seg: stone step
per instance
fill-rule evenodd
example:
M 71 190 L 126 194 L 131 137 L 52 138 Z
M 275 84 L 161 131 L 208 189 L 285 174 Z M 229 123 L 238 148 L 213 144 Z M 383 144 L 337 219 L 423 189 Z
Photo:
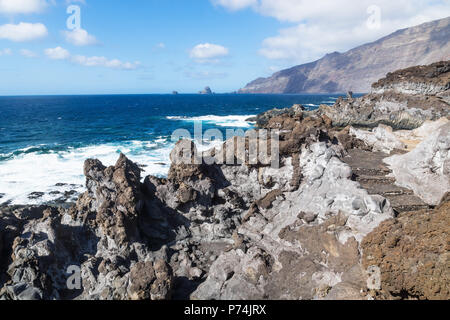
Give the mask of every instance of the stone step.
M 390 202 L 392 207 L 395 211 L 399 213 L 403 212 L 423 210 L 423 209 L 427 209 L 430 207 L 425 203 L 418 197 L 414 195 L 394 195 L 392 196 L 386 196 L 386 197 Z
M 343 161 L 348 164 L 356 175 L 377 176 L 383 176 L 391 173 L 391 170 L 383 163 L 383 159 L 388 155 L 380 152 L 370 152 L 362 150 L 357 149 L 353 149 L 348 151 L 348 155 L 342 159 Z
M 376 168 L 366 168 L 352 167 L 352 170 L 355 175 L 372 176 L 384 176 L 391 173 L 392 171 L 388 170 L 390 169 Z
M 429 208 L 430 207 L 414 194 L 412 190 L 400 187 L 395 184 L 396 178 L 387 176 L 392 172 L 383 161 L 388 155 L 381 152 L 371 152 L 358 149 L 353 149 L 348 151 L 348 155 L 342 160 L 350 166 L 353 172 L 353 180 L 358 181 L 363 189 L 367 190 L 370 195 L 381 195 L 389 200 L 393 209 L 398 213 L 410 211 L 416 211 Z
M 394 184 L 396 180 L 394 177 L 390 177 L 382 175 L 378 176 L 366 175 L 354 175 L 354 180 L 359 182 L 361 185 L 382 184 Z
M 386 183 L 388 179 L 385 180 L 379 179 L 383 181 L 374 183 L 373 180 L 364 182 L 360 182 L 361 186 L 368 191 L 368 193 L 373 195 L 376 194 L 381 195 L 385 197 L 389 196 L 410 195 L 414 195 L 413 191 L 405 188 L 400 187 L 392 183 Z

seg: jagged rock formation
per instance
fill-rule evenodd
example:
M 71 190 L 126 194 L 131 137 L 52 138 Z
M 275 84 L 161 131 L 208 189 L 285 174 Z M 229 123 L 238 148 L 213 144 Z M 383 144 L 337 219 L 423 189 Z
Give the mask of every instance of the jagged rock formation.
M 247 119 L 247 121 L 257 122 L 256 123 L 256 125 L 261 128 L 266 127 L 269 121 L 269 120 L 275 117 L 280 116 L 284 116 L 288 115 L 293 117 L 304 112 L 305 110 L 306 109 L 302 106 L 297 104 L 290 108 L 280 109 L 273 109 L 266 112 L 262 113 L 257 116 L 253 118 Z
M 106 169 L 98 160 L 87 160 L 85 164 L 85 174 L 87 178 L 87 191 L 70 210 L 60 210 L 48 207 L 26 208 L 9 212 L 2 210 L 1 215 L 2 238 L 4 244 L 2 254 L 2 277 L 0 297 L 4 299 L 82 299 L 132 299 L 138 297 L 150 297 L 156 299 L 165 299 L 170 298 L 172 282 L 166 255 L 150 250 L 148 243 L 153 239 L 145 237 L 145 226 L 152 221 L 151 214 L 146 210 L 140 178 L 140 169 L 122 154 L 116 165 Z M 155 278 L 149 277 L 147 285 L 150 291 L 141 283 L 136 284 L 134 277 L 136 268 L 135 263 L 144 261 L 150 265 L 154 264 Z M 78 268 L 81 282 L 78 290 L 69 290 L 70 267 Z M 157 271 L 163 269 L 168 272 Z
M 416 130 L 396 130 L 383 124 L 371 128 L 337 127 L 333 118 L 320 111 L 306 111 L 300 104 L 288 109 L 268 111 L 254 119 L 259 127 L 243 137 L 233 137 L 219 148 L 200 153 L 192 141 L 180 140 L 170 154 L 172 164 L 167 179 L 149 176 L 142 179 L 140 167 L 121 154 L 115 166 L 105 167 L 98 159 L 85 161 L 86 191 L 70 209 L 49 207 L 0 207 L 0 299 L 321 299 L 393 299 L 397 298 L 448 299 L 448 233 L 450 178 L 450 123 L 448 118 L 425 122 Z M 380 284 L 368 282 L 377 268 L 381 271 Z M 437 83 L 443 72 L 430 72 L 430 81 Z M 402 71 L 387 77 L 391 79 L 405 79 Z M 421 113 L 411 113 L 416 124 L 422 122 Z M 377 110 L 376 100 L 371 106 L 373 113 Z M 395 121 L 395 113 L 386 111 Z M 404 74 L 418 74 L 413 69 Z M 398 80 L 385 80 L 391 85 Z
M 438 61 L 450 59 L 450 17 L 406 29 L 400 30 L 375 42 L 363 45 L 344 53 L 335 52 L 327 55 L 320 60 L 277 72 L 268 78 L 260 78 L 251 82 L 238 92 L 243 93 L 343 93 L 349 90 L 361 93 L 369 92 L 371 84 L 392 71 L 413 66 L 430 64 Z
M 450 87 L 450 61 L 445 61 L 426 66 L 412 68 L 405 70 L 400 70 L 390 74 L 385 78 L 374 84 L 373 91 L 369 94 L 357 99 L 338 99 L 334 106 L 320 105 L 320 113 L 324 114 L 331 118 L 334 126 L 344 127 L 348 125 L 368 127 L 375 127 L 382 123 L 397 129 L 414 129 L 419 127 L 427 120 L 436 120 L 450 115 L 450 104 L 442 97 L 447 95 Z
M 140 180 L 140 168 L 135 164 L 130 161 L 122 154 L 114 167 L 105 168 L 100 161 L 91 159 L 87 160 L 84 167 L 84 171 L 87 181 L 86 185 L 88 189 L 86 193 L 82 195 L 70 212 L 74 220 L 89 223 L 95 226 L 99 226 L 104 234 L 110 237 L 120 245 L 137 237 L 137 222 L 139 207 L 142 206 L 142 196 L 139 188 Z

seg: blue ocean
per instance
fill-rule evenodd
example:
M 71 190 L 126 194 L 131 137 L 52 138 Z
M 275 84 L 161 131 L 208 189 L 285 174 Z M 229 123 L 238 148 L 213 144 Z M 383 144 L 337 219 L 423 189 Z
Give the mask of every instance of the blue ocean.
M 58 198 L 61 194 L 69 192 L 74 196 L 84 191 L 83 163 L 86 158 L 98 158 L 106 165 L 113 165 L 121 152 L 142 166 L 145 176 L 150 174 L 160 176 L 166 175 L 170 166 L 169 155 L 174 143 L 171 138 L 175 129 L 186 129 L 193 132 L 195 122 L 201 122 L 204 130 L 215 128 L 222 130 L 239 128 L 245 130 L 251 128 L 253 124 L 246 121 L 249 117 L 274 108 L 285 108 L 297 103 L 311 109 L 317 108 L 320 104 L 332 105 L 339 95 L 118 95 L 102 96 L 46 96 L 0 97 L 0 203 L 17 204 L 33 204 L 52 201 Z M 212 147 L 212 143 L 205 142 L 204 148 Z M 45 193 L 38 197 L 32 195 L 37 193 Z

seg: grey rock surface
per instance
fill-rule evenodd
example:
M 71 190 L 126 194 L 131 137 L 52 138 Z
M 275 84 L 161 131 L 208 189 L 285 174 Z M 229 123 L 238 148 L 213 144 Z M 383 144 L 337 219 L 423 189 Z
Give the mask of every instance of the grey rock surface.
M 445 124 L 435 131 L 412 151 L 404 155 L 396 155 L 384 160 L 390 167 L 399 185 L 414 190 L 415 194 L 428 204 L 433 205 L 438 205 L 446 193 L 450 191 L 450 124 Z
M 445 61 L 426 66 L 413 67 L 391 73 L 385 78 L 380 80 L 375 84 L 372 92 L 360 98 L 354 99 L 338 99 L 334 106 L 321 105 L 318 112 L 331 118 L 334 126 L 344 127 L 350 125 L 364 127 L 376 127 L 380 124 L 388 125 L 395 129 L 405 129 L 409 130 L 418 128 L 428 120 L 437 120 L 441 118 L 450 116 L 450 105 L 440 96 L 450 85 L 450 61 Z
M 274 199 L 271 207 L 257 209 L 239 228 L 238 233 L 245 241 L 245 246 L 222 254 L 211 267 L 208 277 L 191 296 L 196 299 L 310 299 L 322 297 L 321 292 L 325 287 L 330 289 L 343 282 L 342 275 L 352 271 L 358 264 L 358 243 L 381 222 L 392 217 L 393 212 L 389 204 L 383 197 L 371 196 L 356 183 L 350 180 L 351 174 L 350 168 L 338 159 L 332 148 L 327 144 L 318 142 L 305 148 L 299 160 L 304 179 L 299 189 L 291 192 L 286 190 Z M 359 284 L 358 293 L 363 287 L 363 277 L 353 280 Z M 329 256 L 333 256 L 333 263 L 329 262 Z
M 368 145 L 375 151 L 381 151 L 389 154 L 393 150 L 398 149 L 403 150 L 407 148 L 406 144 L 401 141 L 400 138 L 395 135 L 391 127 L 383 125 L 379 125 L 378 127 L 371 131 L 362 130 L 356 129 L 352 127 L 350 130 L 350 134 L 354 135 L 358 139 L 362 140 Z

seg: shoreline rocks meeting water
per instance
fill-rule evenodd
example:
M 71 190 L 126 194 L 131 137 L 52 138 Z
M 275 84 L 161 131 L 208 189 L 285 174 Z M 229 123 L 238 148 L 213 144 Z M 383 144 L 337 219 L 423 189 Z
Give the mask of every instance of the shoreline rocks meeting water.
M 384 299 L 450 299 L 450 279 L 448 260 L 450 169 L 450 129 L 448 92 L 450 88 L 450 60 L 428 66 L 396 71 L 373 85 L 373 92 L 359 98 L 340 98 L 333 107 L 321 106 L 317 111 L 307 111 L 300 104 L 288 109 L 267 111 L 255 119 L 258 129 L 279 130 L 279 156 L 279 168 L 270 167 L 270 161 L 250 162 L 250 138 L 237 137 L 227 141 L 219 149 L 203 152 L 203 161 L 187 163 L 178 161 L 178 155 L 192 159 L 199 154 L 192 141 L 180 140 L 171 153 L 172 164 L 167 178 L 141 177 L 141 168 L 122 154 L 114 166 L 106 167 L 98 160 L 90 159 L 85 161 L 86 190 L 70 208 L 46 206 L 0 207 L 0 299 L 68 299 L 129 300 L 152 299 L 240 300 L 265 299 L 299 300 Z M 231 153 L 234 163 L 207 160 L 220 159 Z M 244 147 L 243 151 L 233 147 L 238 140 Z

